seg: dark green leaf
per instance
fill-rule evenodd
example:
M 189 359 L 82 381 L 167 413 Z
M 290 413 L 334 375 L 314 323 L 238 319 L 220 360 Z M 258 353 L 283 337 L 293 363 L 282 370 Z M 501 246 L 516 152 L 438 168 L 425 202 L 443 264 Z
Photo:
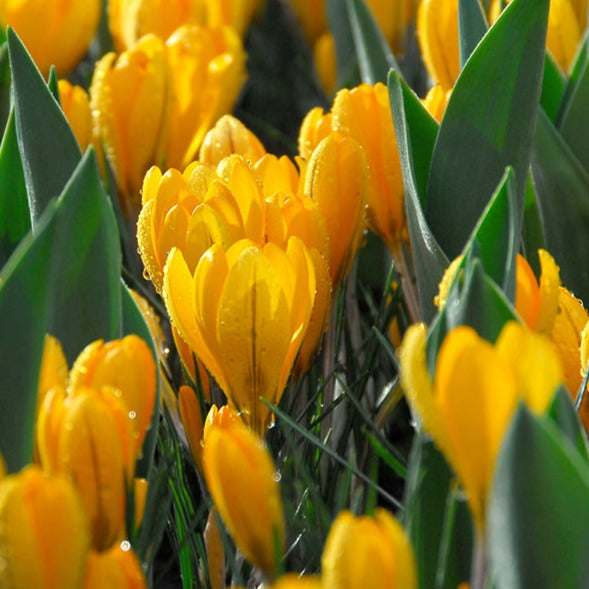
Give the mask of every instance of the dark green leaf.
M 463 67 L 474 50 L 487 31 L 487 22 L 483 8 L 478 0 L 459 0 L 458 6 L 459 10 L 459 41 L 460 59 L 461 67 Z
M 565 79 L 560 69 L 555 63 L 551 56 L 547 53 L 545 57 L 545 62 L 542 89 L 540 103 L 545 113 L 554 124 L 557 119 L 565 91 Z
M 537 123 L 532 164 L 533 179 L 547 247 L 559 266 L 562 282 L 582 300 L 589 301 L 589 266 L 585 264 L 581 256 L 589 250 L 589 176 L 547 117 L 540 112 Z
M 18 146 L 14 122 L 14 113 L 9 118 L 0 147 L 0 267 L 4 264 L 17 245 L 30 229 L 30 217 L 23 171 Z
M 54 65 L 53 64 L 50 68 L 47 85 L 52 95 L 59 104 L 61 104 L 60 99 L 59 89 L 58 82 L 58 76 Z
M 51 333 L 60 340 L 70 365 L 86 345 L 97 338 L 112 339 L 120 334 L 120 252 L 115 220 L 110 206 L 101 186 L 94 152 L 91 148 L 84 157 L 60 197 L 50 205 L 40 219 L 34 231 L 28 234 L 5 265 L 0 275 L 0 315 L 4 324 L 0 341 L 0 372 L 3 378 L 0 403 L 0 448 L 11 471 L 17 470 L 30 461 L 39 365 L 45 332 Z
M 459 583 L 468 579 L 470 567 L 470 559 L 472 536 L 472 522 L 465 502 L 457 500 L 455 489 L 456 483 L 444 458 L 431 441 L 426 441 L 423 435 L 416 435 L 410 456 L 409 475 L 406 487 L 404 521 L 406 529 L 413 546 L 416 560 L 420 589 L 456 589 Z
M 378 25 L 364 0 L 346 0 L 348 14 L 362 80 L 364 83 L 373 84 L 380 82 L 386 82 L 388 73 L 391 68 L 400 72 L 392 52 Z
M 360 81 L 359 67 L 356 52 L 354 37 L 352 32 L 346 3 L 341 0 L 326 0 L 326 5 L 329 27 L 334 37 L 336 50 L 337 80 L 336 84 L 337 88 L 356 86 Z
M 0 128 L 2 133 L 4 133 L 8 118 L 12 108 L 11 89 L 11 77 L 10 64 L 7 45 L 5 41 L 0 48 Z M 0 31 L 3 32 L 0 26 Z
M 543 589 L 588 587 L 589 567 L 587 556 L 589 549 L 589 501 L 589 467 L 550 422 L 534 418 L 523 405 L 518 411 L 508 430 L 499 454 L 489 505 L 489 544 L 491 559 L 498 589 Z
M 421 308 L 424 320 L 430 322 L 436 311 L 433 301 L 438 291 L 438 285 L 448 264 L 448 260 L 432 234 L 423 213 L 424 198 L 430 159 L 433 151 L 437 133 L 438 125 L 421 104 L 419 100 L 395 71 L 389 75 L 389 92 L 402 171 L 405 190 L 405 206 L 414 262 Z
M 513 0 L 490 29 L 471 56 L 458 78 L 441 124 L 431 162 L 425 210 L 428 222 L 443 251 L 451 258 L 459 254 L 501 178 L 507 166 L 512 166 L 516 173 L 518 204 L 517 228 L 521 223 L 524 193 L 536 116 L 540 96 L 549 0 Z
M 538 254 L 538 249 L 546 249 L 544 234 L 534 186 L 531 173 L 529 173 L 526 187 L 526 191 L 524 207 L 524 216 L 522 230 L 523 251 L 524 255 L 532 268 L 537 277 L 541 275 L 541 269 Z
M 32 222 L 34 225 L 49 201 L 60 194 L 80 160 L 81 152 L 73 133 L 59 105 L 56 101 L 24 46 L 13 30 L 8 28 L 8 44 L 13 83 L 13 90 L 16 118 L 16 128 L 25 176 Z

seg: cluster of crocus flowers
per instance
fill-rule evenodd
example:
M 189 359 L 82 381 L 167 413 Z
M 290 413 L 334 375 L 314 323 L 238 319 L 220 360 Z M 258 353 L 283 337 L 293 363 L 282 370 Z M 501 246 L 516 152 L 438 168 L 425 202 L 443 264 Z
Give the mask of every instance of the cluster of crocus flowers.
M 47 75 L 51 66 L 54 65 L 58 74 L 65 75 L 79 63 L 85 54 L 98 28 L 102 3 L 98 0 L 74 0 L 67 2 L 39 2 L 39 0 L 25 0 L 16 2 L 12 0 L 1 0 L 0 5 L 0 22 L 3 26 L 10 25 L 20 37 L 43 74 Z M 39 26 L 41 13 L 44 26 Z
M 303 30 L 306 40 L 313 49 L 315 64 L 319 79 L 326 93 L 330 95 L 334 93 L 336 81 L 336 59 L 334 38 L 328 30 L 326 3 L 324 0 L 288 0 Z M 403 51 L 407 29 L 413 17 L 414 2 L 410 0 L 398 0 L 394 2 L 383 2 L 379 0 L 367 0 L 366 3 L 392 50 L 396 53 Z
M 546 410 L 563 378 L 560 361 L 552 343 L 543 336 L 532 331 L 517 322 L 507 322 L 494 345 L 484 340 L 471 327 L 461 326 L 450 331 L 445 337 L 439 350 L 433 375 L 428 372 L 426 357 L 427 334 L 425 325 L 417 324 L 410 327 L 405 336 L 400 353 L 403 386 L 412 407 L 419 417 L 424 430 L 430 433 L 457 475 L 466 493 L 478 532 L 482 533 L 485 527 L 486 505 L 496 460 L 503 437 L 519 403 L 524 402 L 532 412 L 539 414 Z
M 90 91 L 90 99 L 96 136 L 114 173 L 127 215 L 134 216 L 139 203 L 139 193 L 145 173 L 152 164 L 185 167 L 196 155 L 205 134 L 220 116 L 231 109 L 245 80 L 245 53 L 239 36 L 230 27 L 215 28 L 192 25 L 185 25 L 174 31 L 165 41 L 153 34 L 144 35 L 135 45 L 119 54 L 109 52 L 96 65 Z

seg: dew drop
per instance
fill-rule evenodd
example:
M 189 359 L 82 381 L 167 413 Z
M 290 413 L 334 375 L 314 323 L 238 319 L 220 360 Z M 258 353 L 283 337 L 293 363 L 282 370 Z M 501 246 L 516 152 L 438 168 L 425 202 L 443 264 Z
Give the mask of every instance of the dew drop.
M 273 480 L 277 483 L 280 483 L 281 479 L 281 475 L 280 472 L 276 472 L 273 476 Z
M 132 420 L 136 419 L 137 415 L 135 411 L 133 410 L 132 410 L 128 412 L 129 419 L 130 418 Z
M 149 272 L 148 272 L 146 268 L 144 268 L 142 275 L 145 280 L 150 280 Z
M 128 540 L 124 540 L 120 543 L 120 547 L 123 552 L 127 552 L 131 549 L 131 545 L 129 541 Z

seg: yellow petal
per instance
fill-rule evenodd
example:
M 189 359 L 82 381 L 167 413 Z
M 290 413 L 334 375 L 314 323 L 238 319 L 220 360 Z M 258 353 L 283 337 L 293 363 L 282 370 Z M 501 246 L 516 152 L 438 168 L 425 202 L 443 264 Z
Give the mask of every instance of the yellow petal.
M 271 586 L 271 589 L 321 589 L 322 586 L 320 577 L 307 575 L 300 576 L 293 573 L 282 575 L 277 582 Z
M 71 84 L 66 80 L 60 79 L 58 83 L 60 102 L 63 111 L 70 125 L 82 152 L 84 152 L 92 140 L 92 120 L 88 93 L 80 86 L 75 86 Z
M 540 304 L 534 329 L 538 332 L 543 333 L 549 333 L 552 329 L 558 308 L 558 302 L 560 282 L 559 268 L 550 254 L 541 248 L 538 252 L 541 268 L 541 273 L 539 285 L 540 291 Z
M 526 259 L 518 253 L 516 259 L 516 282 L 515 307 L 518 314 L 530 329 L 534 329 L 536 324 L 540 307 L 540 291 L 537 280 L 532 269 Z
M 203 535 L 205 543 L 207 558 L 208 570 L 210 581 L 211 589 L 223 589 L 225 586 L 225 563 L 224 552 L 221 534 L 219 526 L 217 522 L 218 510 L 213 506 L 209 514 Z
M 426 96 L 422 99 L 422 103 L 432 116 L 439 122 L 441 122 L 452 91 L 445 91 L 440 84 L 435 84 L 428 92 Z
M 321 140 L 328 136 L 332 129 L 332 113 L 325 113 L 321 107 L 315 107 L 309 111 L 303 120 L 299 133 L 298 142 L 299 155 L 306 160 L 310 159 L 312 153 Z
M 547 46 L 551 54 L 564 73 L 567 74 L 573 64 L 581 39 L 582 33 L 586 26 L 586 19 L 580 22 L 575 12 L 575 7 L 571 0 L 552 0 L 550 4 L 547 35 Z
M 203 418 L 201 414 L 201 409 L 195 393 L 190 387 L 183 385 L 178 392 L 178 402 L 180 414 L 186 435 L 193 458 L 201 473 L 202 471 L 202 448 L 201 444 L 203 436 Z
M 123 541 L 120 545 L 116 545 L 112 549 L 102 552 L 91 551 L 84 585 L 85 589 L 103 589 L 109 587 L 119 589 L 143 589 L 148 587 L 142 569 L 141 564 L 127 541 Z
M 336 89 L 337 77 L 337 69 L 335 39 L 331 33 L 326 32 L 318 38 L 313 47 L 313 54 L 316 71 L 323 90 L 327 96 L 332 96 Z

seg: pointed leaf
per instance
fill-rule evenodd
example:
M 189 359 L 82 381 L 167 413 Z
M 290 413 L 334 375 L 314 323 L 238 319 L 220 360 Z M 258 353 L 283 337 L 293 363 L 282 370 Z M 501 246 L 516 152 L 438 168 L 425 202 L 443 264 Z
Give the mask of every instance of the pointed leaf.
M 425 189 L 430 160 L 438 128 L 437 122 L 431 117 L 415 95 L 396 72 L 389 74 L 389 92 L 405 189 L 405 206 L 408 226 L 411 242 L 421 308 L 424 320 L 429 322 L 435 314 L 436 310 L 433 302 L 438 290 L 438 285 L 449 262 L 430 230 L 422 210 L 425 200 Z
M 391 68 L 400 73 L 399 67 L 383 34 L 364 0 L 346 0 L 348 14 L 362 80 L 364 83 L 373 84 L 386 81 L 388 73 Z
M 532 178 L 531 171 L 528 175 L 528 181 L 526 187 L 526 191 L 524 207 L 524 216 L 522 230 L 523 252 L 524 256 L 530 264 L 536 276 L 540 276 L 541 272 L 541 268 L 538 253 L 538 249 L 546 249 L 546 245 L 544 235 L 535 189 Z
M 347 4 L 341 0 L 326 0 L 326 6 L 330 31 L 334 36 L 336 51 L 337 75 L 336 88 L 351 87 L 358 85 L 360 78 L 356 49 L 347 8 Z
M 14 114 L 10 114 L 0 148 L 0 267 L 4 264 L 21 240 L 30 229 L 30 217 L 26 189 L 14 123 Z
M 426 217 L 434 234 L 447 256 L 453 258 L 460 252 L 507 166 L 512 165 L 516 174 L 519 209 L 523 209 L 523 200 L 533 134 L 541 87 L 549 0 L 513 0 L 490 29 L 469 59 L 457 81 L 441 124 L 432 159 L 427 192 Z M 519 228 L 522 214 L 520 210 L 516 221 Z
M 97 338 L 112 339 L 120 334 L 120 252 L 115 220 L 109 203 L 101 187 L 95 154 L 91 148 L 82 160 L 60 198 L 52 202 L 38 221 L 35 230 L 26 236 L 0 273 L 0 315 L 3 319 L 3 328 L 0 337 L 0 372 L 4 381 L 0 393 L 0 449 L 11 471 L 18 470 L 31 460 L 38 373 L 44 337 L 47 331 L 60 340 L 70 365 L 85 345 Z
M 9 57 L 7 45 L 5 41 L 0 48 L 0 128 L 4 134 L 8 118 L 12 108 L 11 89 L 11 74 Z
M 8 44 L 13 81 L 13 90 L 16 118 L 16 128 L 25 176 L 32 222 L 33 226 L 49 201 L 60 194 L 81 158 L 81 152 L 73 133 L 61 109 L 22 43 L 13 30 L 8 28 Z
M 505 437 L 499 454 L 489 508 L 489 542 L 490 554 L 498 588 L 527 589 L 532 587 L 536 589 L 573 588 L 587 586 L 589 539 L 587 532 L 589 528 L 589 468 L 551 423 L 535 418 L 523 405 L 518 411 Z
M 560 267 L 561 281 L 582 300 L 589 301 L 589 268 L 582 257 L 589 249 L 589 176 L 546 116 L 540 111 L 535 138 L 532 165 L 533 178 L 547 247 Z
M 487 31 L 487 22 L 483 8 L 478 0 L 459 0 L 459 39 L 460 61 L 462 68 L 474 50 Z
M 560 69 L 555 63 L 551 56 L 547 52 L 545 59 L 544 73 L 540 103 L 545 113 L 554 124 L 556 122 L 563 98 L 565 94 L 565 79 Z

